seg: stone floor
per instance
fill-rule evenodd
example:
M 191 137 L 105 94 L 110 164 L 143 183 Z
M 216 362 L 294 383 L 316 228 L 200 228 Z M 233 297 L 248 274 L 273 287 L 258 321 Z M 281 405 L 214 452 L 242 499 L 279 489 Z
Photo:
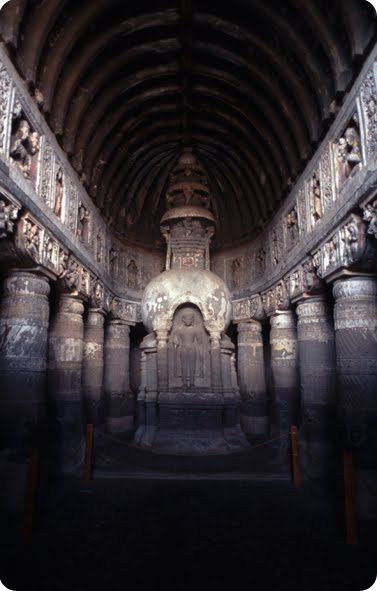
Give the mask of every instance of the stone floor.
M 306 483 L 296 491 L 287 480 L 264 481 L 240 479 L 233 475 L 229 479 L 224 475 L 196 480 L 194 474 L 190 479 L 152 478 L 95 480 L 89 483 L 67 480 L 57 483 L 36 516 L 35 531 L 30 543 L 22 545 L 19 540 L 20 525 L 14 516 L 7 516 L 1 529 L 1 551 L 0 578 L 6 586 L 17 591 L 58 591 L 123 590 L 137 587 L 142 590 L 160 585 L 165 589 L 179 590 L 199 585 L 211 589 L 227 586 L 231 590 L 246 584 L 255 590 L 346 591 L 360 591 L 371 586 L 377 574 L 377 555 L 373 534 L 376 530 L 373 524 L 361 525 L 359 545 L 353 547 L 344 545 L 342 519 L 336 495 L 328 495 L 318 484 Z

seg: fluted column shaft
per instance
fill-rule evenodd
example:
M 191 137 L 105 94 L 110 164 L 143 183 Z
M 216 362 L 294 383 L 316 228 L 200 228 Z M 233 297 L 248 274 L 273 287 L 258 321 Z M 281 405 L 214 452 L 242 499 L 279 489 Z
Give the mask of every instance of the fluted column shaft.
M 84 305 L 80 300 L 73 296 L 61 294 L 55 312 L 52 318 L 49 337 L 49 365 L 48 369 L 49 387 L 49 398 L 51 409 L 53 446 L 52 447 L 52 462 L 55 469 L 67 473 L 73 473 L 82 462 L 84 453 L 83 444 L 84 429 L 82 385 L 83 346 L 84 329 L 83 320 Z
M 83 371 L 82 380 L 86 422 L 97 424 L 102 423 L 103 415 L 103 388 L 104 358 L 104 312 L 100 309 L 89 309 L 85 324 L 84 331 L 83 364 Z
M 267 399 L 265 373 L 263 340 L 262 335 L 262 324 L 256 320 L 238 324 L 238 374 L 241 397 L 241 424 L 243 429 L 246 434 L 253 437 L 262 438 L 268 434 L 269 430 L 269 422 L 267 414 Z
M 130 329 L 128 325 L 119 320 L 113 320 L 108 323 L 106 330 L 105 347 L 105 370 L 104 379 L 105 395 L 107 403 L 107 411 L 106 424 L 108 432 L 125 434 L 131 432 L 133 428 L 134 418 L 134 404 L 130 390 L 129 370 L 130 348 L 130 339 L 129 337 Z
M 0 474 L 2 484 L 0 494 L 3 498 L 4 505 L 18 510 L 22 505 L 28 458 L 33 439 L 37 429 L 44 424 L 46 409 L 46 390 L 45 386 L 49 313 L 49 305 L 48 298 L 50 290 L 48 280 L 42 276 L 29 272 L 16 271 L 6 275 L 3 280 L 0 308 L 0 448 L 3 458 Z
M 324 296 L 309 298 L 300 302 L 297 307 L 298 323 L 297 327 L 298 339 L 301 403 L 301 423 L 300 446 L 302 451 L 301 458 L 305 469 L 311 478 L 328 474 L 333 466 L 334 456 L 333 444 L 335 437 L 335 411 L 336 407 L 335 358 L 334 328 L 327 302 Z
M 293 311 L 283 311 L 277 313 L 271 317 L 271 330 L 270 335 L 271 357 L 272 387 L 272 424 L 273 432 L 276 436 L 288 434 L 291 425 L 297 422 L 298 416 L 298 401 L 299 397 L 298 376 L 298 356 L 296 322 Z

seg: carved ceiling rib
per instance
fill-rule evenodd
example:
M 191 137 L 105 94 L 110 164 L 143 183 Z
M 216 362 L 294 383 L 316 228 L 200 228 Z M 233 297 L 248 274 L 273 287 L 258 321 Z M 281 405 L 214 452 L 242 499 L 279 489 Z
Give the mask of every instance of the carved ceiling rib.
M 144 219 L 157 214 L 172 163 L 184 145 L 192 145 L 207 167 L 216 210 L 225 220 L 215 237 L 219 244 L 228 245 L 257 235 L 275 212 L 328 128 L 345 92 L 358 73 L 362 59 L 376 34 L 373 8 L 364 0 L 304 0 L 248 0 L 220 3 L 216 0 L 164 0 L 156 5 L 149 0 L 123 2 L 119 0 L 11 0 L 0 14 L 0 33 L 4 42 L 10 46 L 19 70 L 33 93 L 36 87 L 44 96 L 43 108 L 49 123 L 96 204 L 124 235 L 148 245 L 148 232 L 143 231 Z M 237 209 L 232 228 L 226 222 L 230 209 L 228 198 Z M 127 215 L 137 211 L 133 228 L 126 225 Z

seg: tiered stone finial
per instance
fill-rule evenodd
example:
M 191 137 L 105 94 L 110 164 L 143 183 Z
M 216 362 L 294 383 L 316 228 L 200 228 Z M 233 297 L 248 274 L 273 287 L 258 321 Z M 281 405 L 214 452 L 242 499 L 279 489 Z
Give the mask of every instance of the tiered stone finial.
M 170 176 L 166 197 L 168 209 L 161 221 L 161 231 L 166 240 L 168 248 L 167 253 L 166 269 L 177 269 L 192 268 L 209 270 L 210 266 L 209 253 L 209 247 L 215 228 L 215 220 L 211 210 L 211 202 L 210 191 L 205 171 L 199 163 L 190 148 L 186 148 L 182 154 L 176 166 Z
M 169 186 L 166 195 L 167 204 L 168 208 L 187 206 L 196 206 L 203 207 L 209 210 L 211 206 L 210 191 L 206 174 L 201 165 L 196 158 L 191 148 L 186 148 L 183 152 L 169 179 Z

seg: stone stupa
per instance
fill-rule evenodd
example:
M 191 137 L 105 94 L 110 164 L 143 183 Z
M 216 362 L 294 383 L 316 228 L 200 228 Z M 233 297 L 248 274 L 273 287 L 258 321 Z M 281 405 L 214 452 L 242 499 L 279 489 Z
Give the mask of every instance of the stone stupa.
M 145 290 L 142 302 L 142 320 L 148 332 L 141 345 L 142 381 L 138 397 L 139 423 L 134 443 L 155 452 L 191 454 L 222 454 L 245 448 L 247 443 L 239 425 L 239 409 L 240 399 L 235 364 L 234 345 L 225 333 L 232 316 L 232 306 L 228 289 L 222 279 L 210 271 L 210 243 L 215 230 L 215 219 L 212 212 L 210 191 L 205 173 L 191 149 L 185 149 L 170 177 L 166 196 L 167 210 L 161 221 L 161 232 L 167 242 L 166 270 L 150 282 Z

